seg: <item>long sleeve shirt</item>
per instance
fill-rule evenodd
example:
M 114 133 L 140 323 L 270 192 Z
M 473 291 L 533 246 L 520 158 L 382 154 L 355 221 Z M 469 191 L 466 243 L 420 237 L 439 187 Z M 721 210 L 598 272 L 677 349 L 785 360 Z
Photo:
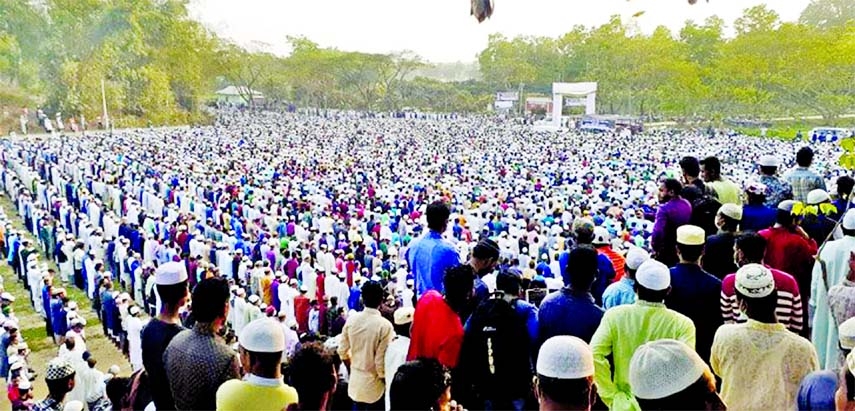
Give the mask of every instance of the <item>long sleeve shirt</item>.
M 423 295 L 430 290 L 443 291 L 443 275 L 447 269 L 460 264 L 459 256 L 453 245 L 443 239 L 440 233 L 430 230 L 425 236 L 415 242 L 408 250 L 407 260 L 411 271 L 415 278 L 415 282 L 419 295 Z
M 722 379 L 720 396 L 729 409 L 738 410 L 796 410 L 796 397 L 801 381 L 805 376 L 819 368 L 816 352 L 809 341 L 789 331 L 780 323 L 770 324 L 762 323 L 749 319 L 747 323 L 722 325 L 716 334 L 712 348 L 711 365 L 712 371 Z
M 659 207 L 655 219 L 651 240 L 651 245 L 656 255 L 656 259 L 669 266 L 674 265 L 677 261 L 676 248 L 676 231 L 678 227 L 688 224 L 691 218 L 691 206 L 689 202 L 681 198 L 674 198 Z
M 777 301 L 776 314 L 778 321 L 791 331 L 797 333 L 803 329 L 803 304 L 797 283 L 792 276 L 782 271 L 770 268 L 774 278 L 777 295 Z M 722 316 L 725 324 L 743 323 L 748 320 L 741 311 L 738 304 L 735 293 L 735 274 L 729 274 L 723 279 L 720 301 Z
M 637 348 L 647 342 L 662 339 L 675 339 L 681 341 L 694 348 L 695 344 L 695 326 L 689 318 L 665 307 L 663 303 L 655 303 L 639 300 L 635 304 L 618 306 L 606 311 L 599 326 L 592 339 L 591 346 L 593 352 L 595 367 L 594 379 L 601 399 L 612 410 L 640 411 L 629 384 L 629 366 L 632 356 Z M 613 356 L 610 362 L 608 356 Z
M 348 387 L 348 395 L 354 401 L 364 403 L 375 403 L 383 397 L 385 390 L 385 358 L 387 349 L 395 334 L 392 324 L 382 316 L 377 309 L 368 308 L 348 318 L 341 335 L 341 342 L 338 349 L 338 353 L 344 361 L 350 358 L 350 381 Z
M 721 290 L 721 281 L 707 272 L 703 271 L 699 265 L 680 263 L 671 269 L 671 291 L 665 299 L 665 303 L 667 307 L 688 317 L 694 322 L 697 332 L 696 351 L 705 361 L 709 361 L 709 352 L 715 332 L 723 322 L 720 312 L 719 305 Z

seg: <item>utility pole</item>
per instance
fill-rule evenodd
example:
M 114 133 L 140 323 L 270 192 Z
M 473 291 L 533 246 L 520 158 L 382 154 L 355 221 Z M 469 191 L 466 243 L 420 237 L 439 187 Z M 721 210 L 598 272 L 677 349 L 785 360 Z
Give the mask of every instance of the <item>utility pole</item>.
M 518 92 L 518 115 L 521 116 L 524 114 L 524 108 L 525 100 L 523 95 L 525 84 L 521 82 L 519 85 Z
M 102 114 L 103 122 L 105 129 L 109 130 L 110 128 L 109 124 L 109 120 L 107 112 L 107 108 L 105 88 L 105 82 L 103 77 L 101 81 L 102 101 Z

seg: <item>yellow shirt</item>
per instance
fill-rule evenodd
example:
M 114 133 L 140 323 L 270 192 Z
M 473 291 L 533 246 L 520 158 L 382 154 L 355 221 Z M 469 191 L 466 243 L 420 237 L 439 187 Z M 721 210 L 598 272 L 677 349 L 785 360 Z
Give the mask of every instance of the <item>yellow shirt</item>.
M 385 356 L 388 346 L 395 334 L 392 324 L 382 316 L 378 310 L 366 307 L 362 312 L 356 313 L 348 318 L 342 332 L 338 353 L 343 360 L 351 359 L 350 380 L 348 386 L 348 395 L 352 400 L 363 403 L 374 403 L 382 399 L 385 391 Z
M 715 190 L 718 199 L 721 204 L 731 203 L 738 205 L 742 205 L 743 203 L 741 195 L 742 191 L 738 185 L 729 180 L 723 179 L 715 181 L 704 183 Z
M 694 349 L 696 338 L 696 329 L 691 319 L 675 311 L 666 308 L 664 304 L 639 300 L 634 304 L 613 307 L 606 311 L 591 341 L 595 365 L 595 373 L 594 378 L 600 397 L 610 410 L 621 411 L 636 411 L 641 410 L 629 386 L 629 366 L 632 356 L 637 348 L 647 342 L 662 339 L 675 339 L 681 341 Z M 611 355 L 614 361 L 607 359 Z
M 749 319 L 745 324 L 727 324 L 720 327 L 716 333 L 712 347 L 710 363 L 713 371 L 722 379 L 721 397 L 729 410 L 796 410 L 796 398 L 800 383 L 807 374 L 819 369 L 817 354 L 812 344 L 804 338 L 787 330 L 783 324 L 766 324 Z
M 295 389 L 285 384 L 279 379 L 262 378 L 249 374 L 242 380 L 229 380 L 222 384 L 216 392 L 216 406 L 218 411 L 243 411 L 247 410 L 258 411 L 280 411 L 285 410 L 294 405 L 298 404 L 298 395 Z

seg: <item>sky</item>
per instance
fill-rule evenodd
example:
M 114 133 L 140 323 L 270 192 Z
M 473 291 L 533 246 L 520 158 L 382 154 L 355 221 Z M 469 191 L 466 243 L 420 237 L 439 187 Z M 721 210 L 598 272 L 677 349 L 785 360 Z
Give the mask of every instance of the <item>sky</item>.
M 657 26 L 664 25 L 677 33 L 687 20 L 701 21 L 716 14 L 730 24 L 747 8 L 768 2 L 760 0 L 698 0 L 697 4 L 691 5 L 685 0 L 495 0 L 493 17 L 479 24 L 469 13 L 471 0 L 192 0 L 190 8 L 191 16 L 219 35 L 251 49 L 262 49 L 283 55 L 289 52 L 286 36 L 303 35 L 324 47 L 334 47 L 342 50 L 376 53 L 410 50 L 432 62 L 471 62 L 477 60 L 477 54 L 486 47 L 488 36 L 493 33 L 501 33 L 509 37 L 520 35 L 557 36 L 567 32 L 575 25 L 596 26 L 607 22 L 611 15 L 620 14 L 625 21 L 633 20 L 632 15 L 640 11 L 645 13 L 634 19 L 643 32 L 650 33 Z M 769 0 L 767 5 L 779 13 L 783 21 L 795 21 L 810 0 Z

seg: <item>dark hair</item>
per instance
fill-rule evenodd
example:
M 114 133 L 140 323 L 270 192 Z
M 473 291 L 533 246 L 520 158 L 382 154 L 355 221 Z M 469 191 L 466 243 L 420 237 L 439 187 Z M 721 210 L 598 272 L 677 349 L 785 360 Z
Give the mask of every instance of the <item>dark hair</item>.
M 837 192 L 840 197 L 849 196 L 852 192 L 854 186 L 855 188 L 855 179 L 849 176 L 842 176 L 837 179 L 836 183 L 837 187 Z
M 673 191 L 675 196 L 680 196 L 683 186 L 678 180 L 669 178 L 670 179 L 665 179 L 662 183 L 665 187 L 667 191 Z
M 446 224 L 451 213 L 448 205 L 441 201 L 437 201 L 428 205 L 426 209 L 426 217 L 428 225 L 428 228 L 434 231 L 441 231 Z
M 745 303 L 745 314 L 751 319 L 762 322 L 774 322 L 776 316 L 777 300 L 778 292 L 774 289 L 770 295 L 760 298 L 748 298 L 737 290 L 735 292 L 737 300 Z
M 521 287 L 521 277 L 506 271 L 503 271 L 498 274 L 496 278 L 496 289 L 506 294 L 515 296 L 519 296 Z
M 688 176 L 697 178 L 700 173 L 700 165 L 697 157 L 687 156 L 680 160 L 679 164 L 684 174 L 688 175 Z
M 334 367 L 335 361 L 334 355 L 319 342 L 310 343 L 302 344 L 292 357 L 288 366 L 289 384 L 297 391 L 301 409 L 305 410 L 320 409 L 322 396 L 337 384 L 337 374 Z
M 786 210 L 776 209 L 776 223 L 781 225 L 787 227 L 794 225 L 795 219 L 791 212 Z
M 368 281 L 361 287 L 361 294 L 364 306 L 370 308 L 378 308 L 383 300 L 384 291 L 382 285 L 376 281 Z
M 733 232 L 737 231 L 739 225 L 742 220 L 737 220 L 721 213 L 718 213 L 719 217 L 723 219 L 723 225 L 722 230 L 725 231 Z
M 763 260 L 765 253 L 767 242 L 765 238 L 756 232 L 745 232 L 737 237 L 734 242 L 736 249 L 742 252 L 744 257 L 747 262 L 755 263 L 759 263 Z
M 716 176 L 721 176 L 721 162 L 717 157 L 713 156 L 709 156 L 700 161 L 700 163 L 706 170 L 710 172 Z
M 677 249 L 681 256 L 683 260 L 693 262 L 698 261 L 703 253 L 704 245 L 689 245 L 677 243 Z
M 575 409 L 587 409 L 591 405 L 592 393 L 594 389 L 593 378 L 589 377 L 576 379 L 559 379 L 537 375 L 537 386 L 540 394 L 548 398 L 553 402 L 560 405 Z
M 660 303 L 664 301 L 671 289 L 659 290 L 651 290 L 641 285 L 636 281 L 634 286 L 638 299 L 643 301 Z
M 282 357 L 282 351 L 273 353 L 265 352 L 255 352 L 244 349 L 248 355 L 250 364 L 257 364 L 263 371 L 263 375 L 273 375 L 280 369 Z
M 571 285 L 575 289 L 582 291 L 590 290 L 590 288 L 595 279 L 598 272 L 598 252 L 591 246 L 583 244 L 575 247 L 570 251 L 565 272 L 566 272 L 565 284 Z
M 62 402 L 62 399 L 71 391 L 69 388 L 69 382 L 75 378 L 75 373 L 73 372 L 72 374 L 66 377 L 59 379 L 55 380 L 51 380 L 45 379 L 46 384 L 51 397 L 59 402 Z
M 760 166 L 760 170 L 762 174 L 767 175 L 774 175 L 776 172 L 778 167 L 776 166 Z
M 455 304 L 464 303 L 469 300 L 473 291 L 474 281 L 474 271 L 470 265 L 466 264 L 453 267 L 446 270 L 443 277 L 443 283 L 446 297 L 451 302 Z
M 841 230 L 843 235 L 846 236 L 855 236 L 855 229 L 846 229 L 841 226 Z
M 681 391 L 666 397 L 657 399 L 647 399 L 635 398 L 643 411 L 669 411 L 692 410 L 701 410 L 705 409 L 708 402 L 712 403 L 721 402 L 716 391 L 716 385 L 714 377 L 709 371 L 705 371 L 699 379 L 691 385 Z
M 425 411 L 438 408 L 437 403 L 445 391 L 451 384 L 451 379 L 448 370 L 435 359 L 421 358 L 414 361 L 407 362 L 399 367 L 390 384 L 390 410 L 412 410 Z
M 224 279 L 215 277 L 202 280 L 196 286 L 193 291 L 191 309 L 196 321 L 203 323 L 210 323 L 217 319 L 225 316 L 226 303 L 228 303 L 230 294 L 228 282 Z
M 472 253 L 472 257 L 477 259 L 486 261 L 489 260 L 498 260 L 500 253 L 498 244 L 494 241 L 490 239 L 483 239 L 477 243 L 473 249 Z
M 401 336 L 408 337 L 410 336 L 411 326 L 412 324 L 413 323 L 409 322 L 405 324 L 395 324 L 394 323 L 393 328 L 396 334 L 397 335 Z
M 757 194 L 750 192 L 746 191 L 747 199 L 748 199 L 747 203 L 750 205 L 762 205 L 766 202 L 766 198 L 765 194 Z
M 187 295 L 188 291 L 188 283 L 186 280 L 177 284 L 169 285 L 164 285 L 156 284 L 157 292 L 163 305 L 173 307 L 179 303 L 181 299 Z
M 814 155 L 813 151 L 810 147 L 806 146 L 798 150 L 796 157 L 796 161 L 799 166 L 804 167 L 809 167 L 812 163 Z

